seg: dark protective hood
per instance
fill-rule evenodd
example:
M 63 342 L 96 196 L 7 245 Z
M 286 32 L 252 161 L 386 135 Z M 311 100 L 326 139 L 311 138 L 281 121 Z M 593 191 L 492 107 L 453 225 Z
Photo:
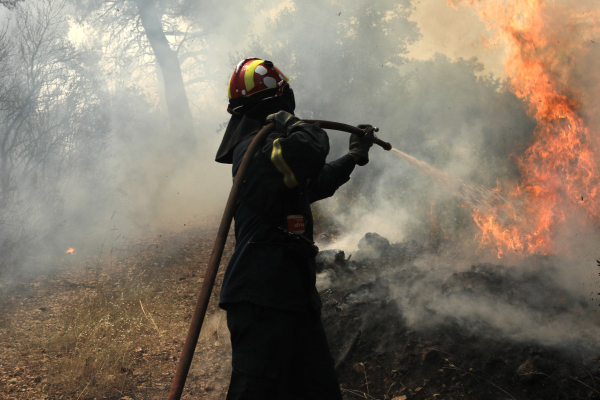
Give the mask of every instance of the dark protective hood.
M 229 164 L 233 164 L 233 150 L 242 140 L 249 136 L 256 134 L 261 129 L 263 124 L 259 120 L 253 119 L 246 115 L 232 115 L 228 124 L 221 144 L 217 152 L 215 161 L 220 163 Z
M 233 164 L 233 150 L 240 142 L 249 136 L 255 135 L 261 129 L 265 122 L 267 116 L 282 110 L 294 114 L 295 102 L 293 91 L 288 84 L 282 96 L 266 99 L 261 101 L 255 106 L 244 113 L 234 113 L 231 117 L 216 155 L 215 161 L 220 163 L 229 164 Z

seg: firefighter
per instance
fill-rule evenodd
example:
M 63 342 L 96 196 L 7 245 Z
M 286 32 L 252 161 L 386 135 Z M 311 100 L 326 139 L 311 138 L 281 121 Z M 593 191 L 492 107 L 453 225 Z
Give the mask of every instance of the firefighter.
M 368 152 L 374 141 L 373 126 L 360 125 L 366 133 L 365 137 L 351 136 L 349 154 L 326 164 L 330 141 L 326 132 L 316 125 L 304 123 L 294 116 L 295 102 L 289 80 L 272 62 L 255 58 L 241 60 L 234 70 L 228 86 L 230 120 L 216 157 L 218 163 L 232 164 L 233 180 L 246 151 L 255 135 L 267 123 L 275 122 L 275 128 L 255 156 L 241 188 L 235 216 L 235 231 L 236 245 L 223 278 L 219 306 L 226 310 L 232 345 L 232 373 L 227 399 L 288 399 L 333 400 L 342 398 L 320 316 L 321 301 L 315 286 L 316 274 L 315 256 L 318 250 L 313 242 L 313 223 L 310 204 L 333 195 L 338 188 L 349 180 L 355 165 L 365 165 L 368 161 Z

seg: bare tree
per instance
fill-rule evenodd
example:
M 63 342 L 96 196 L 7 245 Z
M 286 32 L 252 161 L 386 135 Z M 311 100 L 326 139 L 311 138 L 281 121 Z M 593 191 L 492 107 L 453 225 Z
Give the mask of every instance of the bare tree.
M 148 67 L 155 67 L 163 84 L 165 101 L 168 111 L 172 131 L 181 139 L 193 141 L 193 120 L 186 89 L 187 85 L 201 82 L 202 78 L 198 76 L 185 76 L 182 72 L 182 64 L 190 60 L 200 63 L 199 56 L 201 52 L 193 49 L 192 41 L 205 35 L 204 31 L 196 28 L 192 22 L 184 16 L 189 9 L 185 2 L 156 0 L 90 0 L 77 3 L 83 16 L 82 20 L 90 22 L 101 32 L 107 35 L 109 46 L 118 47 L 121 63 L 137 63 L 140 69 L 148 73 Z
M 24 0 L 0 0 L 0 5 L 5 7 L 9 9 L 14 9 L 19 3 L 23 1 Z
M 14 230 L 27 231 L 24 226 L 36 216 L 36 209 L 45 218 L 60 211 L 61 189 L 66 177 L 83 173 L 97 156 L 101 156 L 108 125 L 101 110 L 100 91 L 97 83 L 86 68 L 86 54 L 75 49 L 66 38 L 67 30 L 64 3 L 54 0 L 44 0 L 33 5 L 18 8 L 16 12 L 15 25 L 10 34 L 3 33 L 0 38 L 0 223 L 12 229 L 2 229 L 0 240 L 6 247 L 14 235 Z

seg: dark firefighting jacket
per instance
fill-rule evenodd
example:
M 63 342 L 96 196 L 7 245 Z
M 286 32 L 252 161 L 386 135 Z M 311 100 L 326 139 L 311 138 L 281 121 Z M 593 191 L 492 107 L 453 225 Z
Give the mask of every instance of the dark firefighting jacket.
M 348 181 L 355 166 L 355 160 L 348 155 L 329 163 L 325 163 L 329 148 L 327 132 L 314 125 L 295 126 L 289 135 L 285 136 L 275 131 L 267 138 L 264 144 L 254 157 L 242 186 L 235 216 L 235 230 L 236 246 L 225 273 L 221 289 L 220 306 L 226 309 L 229 303 L 245 302 L 292 311 L 306 311 L 310 308 L 320 311 L 321 301 L 315 286 L 316 266 L 314 257 L 301 256 L 287 245 L 290 238 L 277 227 L 287 228 L 288 215 L 301 215 L 304 219 L 304 237 L 313 241 L 313 223 L 310 204 L 333 195 L 340 186 Z M 234 179 L 243 157 L 255 135 L 251 135 L 236 146 L 233 155 L 233 173 Z

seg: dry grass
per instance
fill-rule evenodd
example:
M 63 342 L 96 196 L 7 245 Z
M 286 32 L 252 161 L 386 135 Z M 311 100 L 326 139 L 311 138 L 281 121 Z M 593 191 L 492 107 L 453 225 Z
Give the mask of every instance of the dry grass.
M 0 293 L 1 310 L 0 337 L 0 345 L 9 350 L 0 356 L 0 398 L 15 399 L 93 399 L 130 397 L 136 399 L 165 399 L 179 357 L 212 244 L 214 229 L 165 238 L 162 234 L 132 251 L 124 251 L 101 260 L 90 256 L 87 264 L 82 260 L 59 272 L 53 278 L 25 285 L 26 291 L 13 289 L 10 293 Z M 212 301 L 197 352 L 186 387 L 185 395 L 197 398 L 221 398 L 228 365 L 229 343 L 224 315 Z M 216 301 L 222 270 L 217 280 Z M 225 250 L 230 254 L 233 243 Z
M 51 352 L 64 355 L 55 364 L 55 369 L 49 378 L 49 383 L 62 392 L 74 392 L 87 390 L 92 393 L 102 394 L 103 388 L 110 388 L 113 393 L 115 389 L 123 393 L 136 389 L 129 376 L 141 361 L 147 349 L 161 347 L 161 339 L 154 326 L 144 314 L 140 306 L 140 302 L 148 304 L 152 302 L 155 289 L 152 285 L 145 285 L 129 281 L 124 284 L 122 290 L 109 282 L 101 283 L 95 291 L 83 291 L 74 297 L 74 301 L 61 317 L 62 330 L 48 340 L 48 348 Z M 166 304 L 161 304 L 161 311 L 167 315 L 172 314 Z

